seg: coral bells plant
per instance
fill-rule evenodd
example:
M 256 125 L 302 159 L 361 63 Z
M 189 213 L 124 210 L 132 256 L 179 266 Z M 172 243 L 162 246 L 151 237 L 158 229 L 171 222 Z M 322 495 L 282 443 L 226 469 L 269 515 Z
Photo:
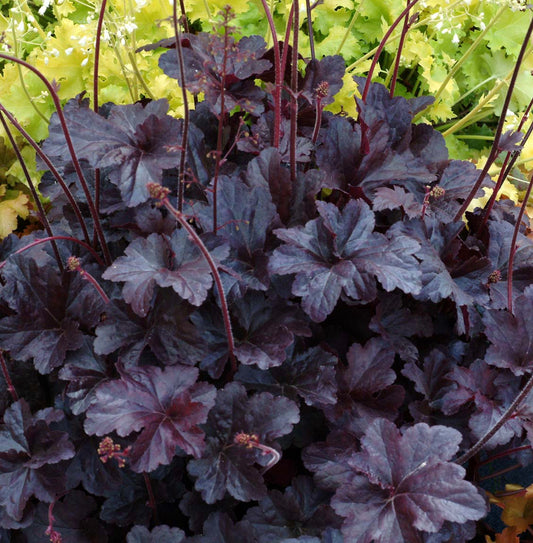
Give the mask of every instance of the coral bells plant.
M 238 37 L 232 34 L 232 12 L 226 7 L 212 32 L 193 32 L 175 3 L 171 12 L 174 35 L 141 48 L 155 57 L 184 103 L 181 117 L 170 116 L 168 100 L 145 97 L 131 104 L 98 103 L 98 73 L 94 79 L 92 102 L 82 92 L 61 105 L 56 86 L 28 62 L 1 52 L 0 58 L 25 67 L 45 82 L 56 106 L 45 140 L 37 143 L 1 102 L 0 117 L 14 147 L 21 136 L 35 149 L 43 174 L 38 183 L 29 175 L 40 225 L 24 236 L 9 235 L 0 245 L 0 365 L 2 370 L 0 444 L 0 540 L 67 542 L 104 541 L 195 543 L 421 543 L 528 539 L 529 517 L 514 519 L 530 481 L 508 479 L 532 461 L 533 406 L 533 242 L 525 208 L 495 197 L 482 208 L 472 204 L 490 184 L 489 165 L 503 158 L 507 175 L 530 134 L 505 131 L 501 120 L 485 168 L 450 158 L 442 135 L 429 124 L 413 122 L 435 101 L 430 95 L 408 99 L 394 95 L 395 76 L 388 87 L 357 76 L 356 118 L 326 111 L 346 79 L 343 57 L 305 58 L 299 55 L 299 8 L 294 3 L 284 41 L 278 38 L 274 21 L 265 2 L 273 47 L 260 36 Z M 407 34 L 416 0 L 411 0 L 384 36 L 378 54 L 395 28 Z M 532 33 L 533 21 L 525 34 L 503 109 L 507 109 Z M 511 501 L 506 484 L 519 482 L 518 498 Z

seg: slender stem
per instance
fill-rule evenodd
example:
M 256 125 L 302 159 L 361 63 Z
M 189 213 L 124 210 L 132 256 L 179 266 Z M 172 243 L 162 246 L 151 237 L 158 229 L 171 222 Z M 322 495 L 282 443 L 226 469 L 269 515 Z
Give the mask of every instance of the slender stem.
M 97 114 L 99 109 L 98 92 L 98 85 L 100 57 L 101 40 L 101 36 L 107 2 L 107 0 L 102 0 L 102 3 L 99 14 L 96 32 L 94 61 L 93 78 L 93 109 Z
M 74 237 L 58 235 L 59 236 L 54 236 L 38 239 L 23 247 L 12 253 L 10 256 L 21 253 L 33 247 L 46 242 L 63 239 L 64 240 L 71 241 L 80 245 L 89 251 L 95 258 L 100 265 L 102 266 L 106 265 L 104 263 L 94 249 L 88 244 Z M 2 261 L 4 262 L 0 262 L 0 270 L 4 267 L 7 261 L 7 260 Z
M 48 512 L 48 525 L 45 531 L 45 535 L 49 536 L 50 542 L 53 543 L 60 543 L 63 541 L 61 533 L 57 532 L 54 528 L 55 517 L 53 515 L 53 511 L 54 507 L 57 502 L 58 498 L 57 498 L 49 505 Z
M 405 16 L 401 34 L 400 41 L 396 54 L 392 79 L 390 86 L 390 96 L 393 98 L 397 81 L 400 63 L 401 57 L 401 53 L 403 49 L 405 41 L 410 25 L 410 11 L 407 11 Z
M 499 146 L 504 124 L 507 110 L 508 110 L 511 98 L 524 56 L 526 52 L 533 29 L 533 20 L 532 18 L 518 56 L 515 65 L 507 93 L 504 102 L 498 125 L 496 131 L 493 144 L 489 156 L 483 169 L 476 182 L 457 213 L 454 220 L 456 221 L 460 220 L 462 216 L 476 195 L 484 179 L 485 175 L 488 171 L 490 167 L 500 153 Z
M 344 35 L 335 53 L 336 55 L 340 54 L 345 43 L 354 25 L 360 14 L 363 5 L 366 0 L 361 0 L 354 12 Z
M 293 0 L 294 11 L 293 32 L 293 38 L 291 70 L 291 100 L 290 135 L 290 171 L 291 181 L 294 183 L 296 179 L 296 155 L 297 133 L 298 99 L 298 48 L 299 26 L 299 0 Z
M 137 62 L 134 55 L 131 51 L 128 51 L 128 57 L 130 61 L 132 69 L 137 79 L 147 96 L 152 100 L 156 100 L 156 98 L 147 84 L 138 67 Z
M 0 363 L 2 370 L 3 375 L 7 385 L 7 388 L 14 402 L 18 401 L 19 399 L 18 395 L 11 379 L 2 351 L 0 349 Z
M 522 402 L 527 396 L 533 387 L 533 374 L 528 380 L 526 384 L 522 390 L 493 427 L 488 430 L 471 448 L 454 461 L 458 464 L 463 464 L 482 450 L 485 445 L 509 419 L 510 419 Z
M 37 75 L 43 82 L 50 93 L 54 103 L 72 161 L 75 170 L 87 200 L 87 202 L 104 256 L 105 261 L 109 266 L 111 263 L 111 257 L 105 239 L 98 214 L 97 215 L 96 209 L 75 150 L 61 105 L 59 97 L 53 86 L 41 72 L 29 63 L 25 61 L 4 53 L 0 53 L 0 58 L 20 64 L 27 68 Z
M 17 65 L 17 70 L 22 90 L 32 107 L 40 118 L 43 119 L 46 124 L 48 124 L 49 120 L 41 111 L 36 104 L 34 98 L 30 94 L 23 76 L 21 65 Z M 14 52 L 16 57 L 20 56 L 19 55 L 18 46 L 18 41 L 15 28 L 15 21 L 16 20 L 12 19 L 11 31 L 13 35 Z
M 274 127 L 272 144 L 274 148 L 279 148 L 280 136 L 281 112 L 281 94 L 283 78 L 280 50 L 277 33 L 271 11 L 266 0 L 261 0 L 267 19 L 273 41 L 274 64 L 275 78 L 275 86 L 273 95 L 274 103 Z
M 365 102 L 368 94 L 372 77 L 376 66 L 382 51 L 386 43 L 394 30 L 403 19 L 410 10 L 419 0 L 412 0 L 393 23 L 385 34 L 378 47 L 375 54 L 368 73 L 367 76 L 364 89 L 362 93 L 362 101 Z
M 216 151 L 214 176 L 213 179 L 213 233 L 216 233 L 217 229 L 218 181 L 221 163 L 222 153 L 222 148 L 223 130 L 225 114 L 225 88 L 227 64 L 229 36 L 228 29 L 228 13 L 226 10 L 224 25 L 224 49 L 222 70 L 220 86 L 220 111 L 218 119 L 217 144 Z
M 81 227 L 83 235 L 87 243 L 91 243 L 86 225 L 80 209 L 70 190 L 63 180 L 61 176 L 48 157 L 41 149 L 35 141 L 22 127 L 10 112 L 6 110 L 4 106 L 0 102 L 0 111 L 7 117 L 10 122 L 32 147 L 40 157 L 57 180 L 70 203 Z
M 187 218 L 184 214 L 172 206 L 168 198 L 168 189 L 157 184 L 148 182 L 147 186 L 152 197 L 160 200 L 161 204 L 173 215 L 187 232 L 192 240 L 201 251 L 212 273 L 218 292 L 225 330 L 227 336 L 229 356 L 231 364 L 232 373 L 236 373 L 237 367 L 234 351 L 235 347 L 229 311 L 220 275 L 218 271 L 217 266 L 206 247 L 192 226 L 188 223 Z
M 93 111 L 98 114 L 99 109 L 98 86 L 100 56 L 101 42 L 101 36 L 107 2 L 107 0 L 102 0 L 102 4 L 100 9 L 97 26 L 95 42 L 95 49 L 93 75 Z M 95 177 L 95 184 L 94 203 L 97 214 L 99 214 L 100 208 L 100 198 L 101 182 L 100 169 L 96 168 L 94 173 Z M 97 236 L 96 229 L 94 233 L 95 238 Z
M 288 56 L 289 48 L 288 46 L 289 42 L 292 25 L 294 13 L 294 3 L 291 3 L 291 7 L 288 18 L 287 22 L 287 26 L 284 39 L 283 46 L 282 56 L 281 60 L 281 64 L 282 84 L 284 82 Z
M 0 110 L 0 121 L 6 133 L 23 171 L 39 214 L 40 219 L 45 229 L 49 236 L 53 236 L 53 232 L 30 174 L 23 156 L 22 155 L 10 129 L 5 120 L 4 116 Z M 60 271 L 63 272 L 64 268 L 56 243 L 52 240 L 52 248 Z
M 513 268 L 514 258 L 517 248 L 516 244 L 521 222 L 528 204 L 528 202 L 533 186 L 533 171 L 530 177 L 528 187 L 524 196 L 520 210 L 516 220 L 511 243 L 508 264 L 507 291 L 507 303 L 509 311 L 512 315 L 513 311 L 512 285 L 513 275 Z
M 185 167 L 188 142 L 189 116 L 189 110 L 188 99 L 186 89 L 184 63 L 180 32 L 178 24 L 177 11 L 177 1 L 173 0 L 173 14 L 172 18 L 173 22 L 175 36 L 176 52 L 180 74 L 182 98 L 184 107 L 183 128 L 181 143 L 180 161 L 178 175 L 178 188 L 177 207 L 179 211 L 183 210 Z M 183 0 L 179 0 L 181 1 L 182 16 L 186 19 L 183 3 Z
M 437 102 L 444 91 L 449 82 L 454 76 L 479 45 L 487 33 L 497 21 L 503 13 L 509 9 L 507 5 L 503 5 L 487 25 L 483 31 L 479 33 L 475 40 L 464 54 L 456 61 L 437 91 L 434 95 L 435 103 Z M 414 117 L 413 121 L 419 120 L 417 119 L 424 113 L 420 112 Z
M 347 67 L 346 71 L 349 72 L 353 71 L 356 67 L 363 63 L 374 55 L 375 55 L 379 48 L 379 45 L 378 45 L 349 66 Z M 426 26 L 431 20 L 431 16 L 430 16 L 418 21 L 412 28 L 417 28 Z M 457 5 L 464 4 L 464 0 L 458 0 L 446 6 L 447 10 L 453 10 Z M 390 41 L 394 41 L 400 38 L 401 33 L 391 35 Z M 400 20 L 402 17 L 400 14 Z
M 502 469 L 490 474 L 480 477 L 479 479 L 480 483 L 482 481 L 489 480 L 493 478 L 498 477 L 507 473 L 514 470 L 522 467 L 522 464 L 518 462 L 519 463 L 517 463 L 513 465 Z
M 83 269 L 79 258 L 72 256 L 68 258 L 67 263 L 68 269 L 71 271 L 76 271 L 80 274 L 82 278 L 90 282 L 98 293 L 106 305 L 111 301 L 96 279 L 88 272 Z
M 517 161 L 521 151 L 516 151 L 512 152 L 508 152 L 502 165 L 496 185 L 485 208 L 483 219 L 478 229 L 478 234 L 487 222 L 499 192 L 503 183 L 510 173 Z M 520 145 L 523 147 L 533 132 L 533 124 L 531 124 L 523 138 Z M 530 108 L 533 103 L 533 99 L 521 120 L 525 122 Z M 520 131 L 523 125 L 522 121 L 516 131 Z
M 317 140 L 319 132 L 321 125 L 323 106 L 322 108 L 322 102 L 321 98 L 317 97 L 316 102 L 316 112 L 315 123 L 312 138 L 312 143 L 315 144 Z
M 153 513 L 154 517 L 154 521 L 157 525 L 158 521 L 157 516 L 157 510 L 155 498 L 149 475 L 145 472 L 143 472 L 143 476 L 148 495 L 149 499 L 148 504 Z
M 478 466 L 482 466 L 492 462 L 497 459 L 505 457 L 518 452 L 531 449 L 531 445 L 522 446 L 503 451 L 488 458 L 479 462 Z
M 185 32 L 188 33 L 190 32 L 189 28 L 188 19 L 186 14 L 186 10 L 184 2 L 184 0 L 179 0 L 180 2 L 180 8 L 182 15 L 183 24 Z
M 502 80 L 496 85 L 489 92 L 477 105 L 458 121 L 452 121 L 439 128 L 439 132 L 449 126 L 442 134 L 444 138 L 455 133 L 461 129 L 476 123 L 494 113 L 490 110 L 482 111 L 484 107 L 488 104 L 502 87 L 506 84 L 506 80 Z
M 308 30 L 310 45 L 311 60 L 313 61 L 316 60 L 315 48 L 314 43 L 314 37 L 312 25 L 311 7 L 310 0 L 306 0 L 306 10 Z
M 128 88 L 132 101 L 135 102 L 139 99 L 136 93 L 135 88 L 133 88 L 131 83 L 128 77 L 127 70 L 121 55 L 119 47 L 114 43 L 113 49 L 116 55 L 116 57 L 120 65 L 122 73 L 124 77 L 124 80 Z

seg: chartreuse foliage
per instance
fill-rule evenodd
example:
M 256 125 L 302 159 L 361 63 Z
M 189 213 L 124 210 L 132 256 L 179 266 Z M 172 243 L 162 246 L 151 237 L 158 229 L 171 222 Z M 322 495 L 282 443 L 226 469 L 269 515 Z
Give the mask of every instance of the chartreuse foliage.
M 503 99 L 527 23 L 519 0 L 445 0 L 423 0 L 416 7 L 417 19 L 413 20 L 402 50 L 397 91 L 404 96 L 436 95 L 436 102 L 423 113 L 422 119 L 438 124 L 453 157 L 484 163 L 484 153 L 493 133 L 494 115 L 500 113 Z M 26 59 L 57 83 L 59 96 L 65 101 L 84 90 L 91 99 L 97 20 L 101 2 L 74 0 L 11 0 L 0 12 L 1 45 L 4 52 Z M 109 0 L 103 29 L 99 70 L 100 102 L 130 103 L 142 98 L 167 98 L 172 116 L 180 115 L 183 107 L 181 94 L 159 68 L 155 56 L 137 51 L 139 47 L 172 36 L 171 9 L 166 0 Z M 383 34 L 405 6 L 405 1 L 348 0 L 328 1 L 315 4 L 311 12 L 313 40 L 309 34 L 306 10 L 302 10 L 299 45 L 300 53 L 309 59 L 312 45 L 317 56 L 341 54 L 348 66 L 342 88 L 328 109 L 357 116 L 354 99 L 356 87 L 351 76 L 366 74 L 376 47 Z M 51 99 L 37 76 L 14 64 L 4 63 L 0 77 L 2 103 L 35 139 L 40 140 L 47 136 L 47 123 L 54 109 Z M 272 42 L 261 0 L 241 0 L 231 4 L 237 16 L 233 23 L 238 35 L 262 35 L 270 46 Z M 516 127 L 530 99 L 531 79 L 528 72 L 533 68 L 533 55 L 530 51 L 525 60 L 508 113 L 510 130 Z M 190 23 L 209 31 L 217 21 L 218 13 L 225 3 L 219 1 L 187 0 L 184 5 Z M 523 184 L 531 165 L 533 147 L 529 143 L 512 174 L 499 193 L 516 201 L 523 197 Z M 391 80 L 400 32 L 398 27 L 386 46 L 374 79 L 387 83 Z M 1 237 L 16 227 L 12 212 L 23 218 L 30 212 L 21 200 L 3 210 Z M 278 33 L 283 37 L 291 6 L 289 0 L 269 3 Z M 12 166 L 10 188 L 28 193 L 24 176 L 17 166 Z M 495 163 L 490 173 L 496 177 L 500 169 Z
M 34 23 L 55 34 L 27 36 L 26 57 L 54 78 L 51 94 L 82 91 L 53 113 L 39 138 L 40 191 L 47 200 L 29 234 L 7 236 L 0 245 L 0 540 L 204 543 L 464 543 L 488 538 L 510 542 L 530 524 L 529 504 L 493 493 L 509 529 L 498 535 L 491 526 L 484 468 L 505 455 L 519 463 L 531 462 L 533 431 L 533 247 L 527 215 L 507 199 L 464 213 L 492 182 L 486 170 L 450 156 L 443 134 L 426 122 L 438 96 L 398 96 L 382 84 L 347 74 L 340 55 L 299 59 L 296 47 L 287 58 L 287 77 L 284 84 L 280 51 L 272 51 L 263 37 L 234 35 L 230 26 L 246 20 L 246 6 L 238 5 L 239 19 L 225 7 L 215 29 L 171 36 L 170 21 L 146 29 L 146 36 L 120 35 L 127 25 L 148 24 L 167 6 L 136 2 L 139 20 L 129 19 L 135 5 L 110 5 L 102 61 L 115 63 L 116 78 L 103 70 L 98 112 L 90 91 L 91 44 L 79 30 L 94 31 L 94 6 L 65 0 L 37 9 Z M 358 9 L 370 36 L 383 30 L 381 16 L 394 5 L 340 6 L 339 16 Z M 357 118 L 327 112 L 348 79 L 357 87 Z M 521 132 L 505 131 L 501 122 L 488 160 L 520 151 Z M 172 100 L 145 90 L 160 77 Z M 11 214 L 18 212 L 26 195 L 12 192 Z M 289 6 L 280 4 L 273 11 L 278 25 L 286 19 Z M 55 59 L 61 56 L 77 60 L 62 73 Z M 36 99 L 28 107 L 49 114 L 46 100 Z M 317 44 L 326 41 L 326 28 L 317 20 Z M 15 15 L 31 7 L 15 2 L 6 9 Z M 61 39 L 78 46 L 50 53 Z M 184 99 L 179 87 L 195 95 L 195 108 Z M 5 172 L 0 188 L 7 193 L 12 173 Z M 19 66 L 6 62 L 4 74 Z M 27 169 L 23 154 L 19 172 Z

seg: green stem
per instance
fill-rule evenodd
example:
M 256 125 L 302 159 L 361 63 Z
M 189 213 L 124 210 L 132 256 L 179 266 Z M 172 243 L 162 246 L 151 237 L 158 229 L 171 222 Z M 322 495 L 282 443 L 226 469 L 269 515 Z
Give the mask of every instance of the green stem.
M 513 76 L 514 68 L 506 76 L 506 77 L 493 87 L 482 101 L 464 117 L 459 121 L 455 122 L 452 127 L 443 133 L 443 137 L 453 134 L 465 126 L 474 122 L 471 118 L 480 112 L 480 111 L 493 97 Z M 526 49 L 525 56 L 526 58 L 533 50 L 533 45 Z M 505 116 L 506 112 L 504 110 L 501 114 Z
M 346 71 L 349 72 L 355 70 L 359 65 L 363 63 L 374 55 L 378 51 L 379 45 L 371 50 L 369 52 L 347 67 Z M 422 26 L 426 25 L 432 20 L 429 16 L 415 23 L 412 27 L 413 30 Z M 390 43 L 393 42 L 401 37 L 401 32 L 392 35 L 386 40 Z M 457 0 L 450 5 L 446 8 L 450 10 L 456 6 L 462 4 L 465 0 Z
M 360 14 L 360 12 L 365 1 L 366 0 L 361 0 L 360 4 L 358 5 L 353 14 L 349 24 L 338 48 L 335 53 L 335 55 L 339 55 L 349 35 L 352 30 L 354 25 Z
M 49 120 L 41 111 L 36 104 L 33 97 L 30 94 L 27 88 L 23 75 L 21 66 L 17 63 L 17 69 L 22 90 L 30 103 L 32 107 L 40 118 L 44 120 L 47 125 Z M 12 20 L 12 30 L 14 46 L 14 52 L 16 57 L 19 57 L 18 43 L 18 39 L 16 34 L 14 20 Z
M 147 96 L 152 100 L 156 99 L 139 70 L 135 57 L 131 51 L 128 51 L 128 57 L 131 63 L 132 67 L 138 81 L 146 93 Z

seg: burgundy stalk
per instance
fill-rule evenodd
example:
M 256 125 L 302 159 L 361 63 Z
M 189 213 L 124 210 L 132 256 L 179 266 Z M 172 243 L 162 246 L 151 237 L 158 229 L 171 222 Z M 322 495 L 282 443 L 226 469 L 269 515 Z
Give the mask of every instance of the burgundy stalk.
M 177 4 L 175 0 L 173 2 L 173 13 L 172 17 L 175 36 L 176 53 L 179 67 L 181 82 L 181 90 L 184 110 L 183 123 L 183 128 L 181 144 L 180 160 L 178 174 L 178 190 L 177 207 L 179 211 L 183 211 L 184 187 L 185 166 L 187 151 L 189 122 L 189 110 L 188 99 L 186 89 L 185 74 L 182 45 L 181 40 L 181 34 L 179 28 L 177 14 Z M 186 17 L 183 2 L 183 0 L 180 0 L 180 4 L 182 13 L 182 17 L 186 22 Z M 188 25 L 185 30 L 188 31 Z
M 26 163 L 18 147 L 10 129 L 5 120 L 4 116 L 0 110 L 0 120 L 7 135 L 11 145 L 15 153 L 20 164 L 38 210 L 39 217 L 45 229 L 49 236 L 53 236 L 53 232 L 32 179 L 27 168 Z M 52 249 L 60 271 L 63 272 L 64 268 L 57 246 L 54 240 L 52 240 Z
M 98 237 L 99 242 L 104 255 L 104 259 L 109 266 L 111 263 L 111 258 L 103 232 L 98 214 L 94 205 L 94 202 L 90 193 L 78 159 L 73 144 L 63 111 L 61 105 L 59 97 L 53 86 L 41 72 L 29 63 L 16 57 L 2 53 L 0 53 L 0 58 L 17 63 L 25 67 L 37 75 L 44 83 L 51 95 L 56 109 L 74 167 L 85 195 Z
M 63 180 L 61 176 L 48 157 L 41 149 L 35 141 L 22 127 L 18 122 L 4 107 L 0 102 L 0 111 L 7 117 L 10 122 L 32 147 L 43 161 L 60 185 L 70 204 L 77 218 L 84 237 L 87 243 L 90 243 L 89 235 L 86 224 L 79 207 L 70 190 Z
M 499 146 L 506 114 L 521 66 L 533 29 L 533 18 L 529 26 L 522 44 L 509 85 L 500 117 L 492 147 L 488 158 L 484 167 L 472 189 L 457 213 L 454 220 L 456 221 L 460 220 L 462 216 L 474 198 L 491 166 L 496 159 L 500 152 Z
M 293 30 L 292 62 L 291 71 L 291 98 L 290 137 L 290 173 L 292 182 L 296 181 L 296 153 L 297 131 L 298 101 L 298 48 L 299 26 L 299 11 L 298 0 L 293 0 L 294 13 Z
M 14 402 L 18 401 L 19 399 L 18 395 L 11 379 L 2 351 L 0 349 L 0 363 L 2 370 L 3 375 L 7 385 L 7 388 Z

